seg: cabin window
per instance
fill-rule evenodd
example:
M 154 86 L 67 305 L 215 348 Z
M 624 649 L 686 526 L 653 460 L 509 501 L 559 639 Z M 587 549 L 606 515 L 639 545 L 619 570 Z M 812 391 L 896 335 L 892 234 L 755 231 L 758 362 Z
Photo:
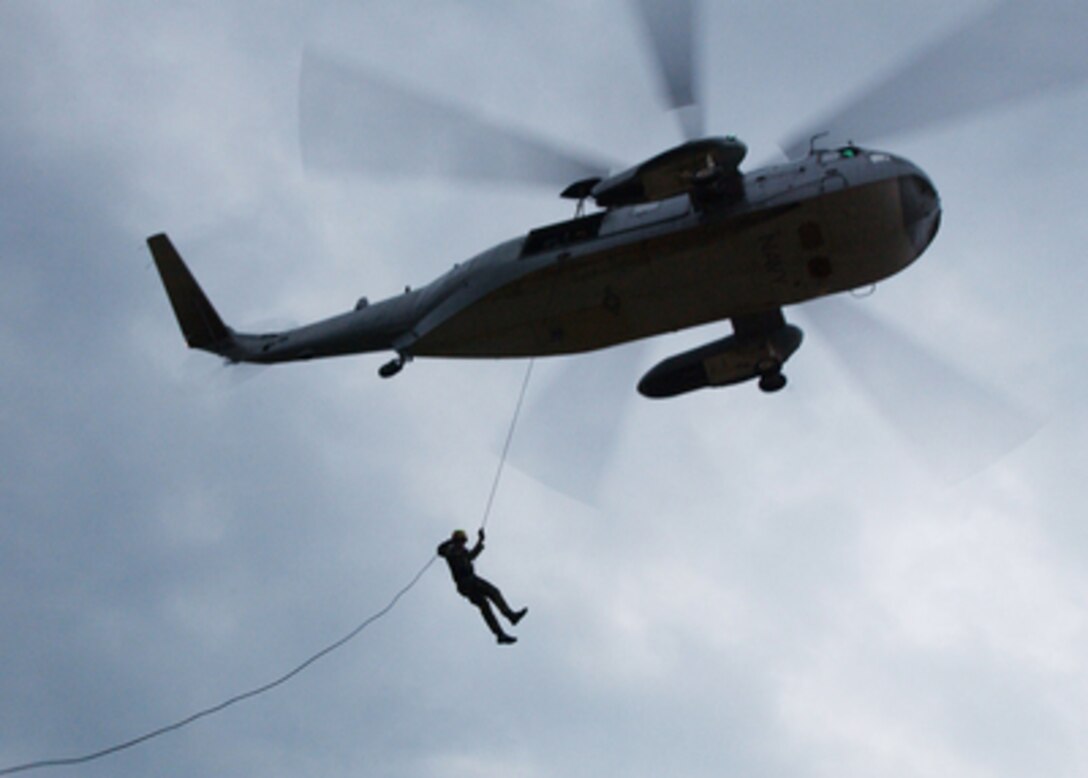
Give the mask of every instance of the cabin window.
M 601 211 L 591 215 L 564 222 L 543 227 L 530 231 L 523 245 L 521 255 L 522 257 L 559 249 L 587 241 L 598 236 L 606 211 Z

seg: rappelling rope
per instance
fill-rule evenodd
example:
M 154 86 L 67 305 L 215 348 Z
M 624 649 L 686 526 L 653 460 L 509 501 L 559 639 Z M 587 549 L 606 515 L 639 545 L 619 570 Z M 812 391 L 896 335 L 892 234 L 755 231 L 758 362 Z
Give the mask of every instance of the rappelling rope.
M 407 592 L 415 586 L 438 557 L 433 555 L 423 568 L 418 571 L 408 584 L 399 591 L 386 606 L 368 618 L 339 640 L 318 652 L 278 679 L 230 698 L 223 702 L 200 711 L 181 720 L 127 741 L 83 756 L 42 760 L 0 769 L 0 776 L 47 767 L 72 766 L 92 761 L 133 747 L 139 744 L 184 727 L 202 718 L 209 716 L 235 704 L 267 692 L 285 683 L 317 661 L 354 638 L 368 626 L 388 613 Z
M 483 530 L 488 522 L 505 464 L 533 370 L 535 360 L 530 359 L 527 366 L 514 412 L 509 427 L 481 522 L 480 529 Z
M 345 636 L 314 654 L 291 670 L 273 681 L 234 696 L 220 703 L 202 710 L 178 721 L 124 742 L 87 754 L 73 757 L 46 759 L 0 769 L 0 776 L 38 769 L 53 767 L 72 766 L 90 762 L 130 748 L 163 735 L 180 729 L 238 703 L 265 693 L 285 683 L 322 658 L 350 641 L 371 624 L 389 613 L 404 595 L 414 587 L 439 557 L 434 554 L 402 589 L 397 592 L 387 605 L 366 619 Z M 481 523 L 481 531 L 488 521 L 531 377 L 534 361 L 530 359 L 521 387 Z

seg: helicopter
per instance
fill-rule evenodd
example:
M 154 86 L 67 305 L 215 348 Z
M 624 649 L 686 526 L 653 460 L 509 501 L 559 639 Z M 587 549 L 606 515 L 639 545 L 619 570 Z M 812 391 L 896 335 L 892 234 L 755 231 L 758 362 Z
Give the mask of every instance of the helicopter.
M 375 303 L 361 297 L 352 310 L 300 327 L 267 333 L 240 333 L 226 325 L 165 232 L 147 240 L 187 345 L 238 362 L 269 364 L 380 351 L 394 352 L 378 373 L 389 379 L 416 357 L 525 358 L 587 352 L 728 319 L 732 334 L 658 362 L 637 383 L 640 394 L 657 399 L 755 380 L 765 393 L 785 387 L 784 365 L 802 344 L 802 329 L 786 321 L 785 308 L 875 284 L 905 269 L 925 252 L 938 233 L 942 212 L 938 189 L 922 169 L 902 156 L 855 143 L 853 139 L 890 134 L 1000 104 L 1083 78 L 1087 69 L 1083 62 L 1017 66 L 1017 78 L 972 66 L 972 59 L 993 63 L 995 48 L 1016 46 L 1027 25 L 1053 32 L 1070 26 L 1067 20 L 1006 0 L 942 39 L 851 102 L 799 132 L 782 146 L 788 161 L 742 170 L 748 147 L 734 136 L 707 136 L 698 99 L 695 62 L 696 2 L 634 1 L 654 52 L 668 108 L 678 116 L 685 142 L 616 173 L 609 164 L 576 156 L 542 141 L 460 113 L 450 122 L 450 109 L 390 83 L 308 53 L 303 65 L 303 148 L 310 166 L 331 169 L 365 158 L 360 166 L 435 164 L 426 154 L 386 155 L 360 147 L 357 133 L 308 109 L 308 102 L 349 103 L 362 91 L 392 93 L 398 112 L 416 123 L 412 131 L 399 127 L 399 135 L 419 138 L 439 124 L 464 142 L 489 151 L 500 177 L 566 181 L 560 195 L 577 203 L 573 219 L 540 226 L 485 250 L 423 286 Z M 950 85 L 942 70 L 952 52 L 975 77 Z M 1085 13 L 1054 1 L 1055 15 Z M 995 88 L 978 90 L 979 77 Z

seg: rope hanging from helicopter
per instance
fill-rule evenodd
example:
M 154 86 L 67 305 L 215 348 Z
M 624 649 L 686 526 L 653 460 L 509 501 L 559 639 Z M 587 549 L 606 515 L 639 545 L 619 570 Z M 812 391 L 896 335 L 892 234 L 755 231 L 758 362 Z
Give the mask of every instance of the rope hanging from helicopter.
M 109 747 L 80 756 L 45 759 L 4 768 L 0 768 L 0 776 L 49 767 L 73 766 L 94 761 L 130 748 L 186 726 L 238 703 L 265 693 L 285 683 L 328 654 L 344 645 L 370 625 L 390 612 L 404 595 L 414 587 L 436 560 L 438 556 L 432 556 L 404 587 L 397 592 L 387 605 L 366 619 L 343 637 L 319 651 L 277 679 L 247 691 L 235 695 L 215 705 L 208 707 L 178 721 Z
M 439 557 L 435 553 L 392 598 L 385 606 L 364 620 L 344 636 L 318 651 L 289 671 L 272 681 L 235 695 L 177 721 L 111 746 L 79 756 L 44 759 L 6 767 L 0 767 L 0 777 L 43 768 L 73 766 L 88 763 L 128 749 L 171 732 L 179 730 L 203 718 L 210 716 L 236 704 L 268 692 L 285 683 L 327 655 L 349 642 L 369 626 L 392 611 L 404 595 L 413 589 Z M 484 529 L 489 519 L 533 370 L 534 360 L 529 360 L 481 521 L 480 528 Z
M 481 522 L 480 529 L 484 529 L 489 519 L 517 424 L 531 378 L 535 360 L 531 358 L 528 363 L 512 418 L 509 426 L 486 505 Z

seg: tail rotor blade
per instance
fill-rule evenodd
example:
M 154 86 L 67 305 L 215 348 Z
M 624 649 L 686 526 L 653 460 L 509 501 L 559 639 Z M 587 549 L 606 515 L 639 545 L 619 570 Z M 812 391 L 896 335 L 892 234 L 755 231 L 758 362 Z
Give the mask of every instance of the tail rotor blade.
M 882 321 L 865 313 L 860 302 L 838 297 L 808 303 L 802 311 L 835 352 L 853 380 L 864 389 L 876 408 L 936 476 L 948 483 L 955 483 L 986 468 L 1027 440 L 1041 426 L 1016 405 Z
M 828 132 L 830 142 L 864 142 L 917 130 L 942 121 L 960 118 L 1060 87 L 1083 82 L 1088 76 L 1088 57 L 1084 57 L 1084 44 L 1088 36 L 1088 4 L 1080 0 L 1004 0 L 918 53 L 895 72 L 859 93 L 855 98 L 794 134 L 781 145 L 790 158 L 804 155 L 813 136 Z
M 635 0 L 635 5 L 651 43 L 661 77 L 666 103 L 670 109 L 676 112 L 685 138 L 691 140 L 703 137 L 705 133 L 705 121 L 697 92 L 695 29 L 696 25 L 696 0 Z
M 398 177 L 450 178 L 463 181 L 533 184 L 561 188 L 577 180 L 607 175 L 612 163 L 566 150 L 526 131 L 515 129 L 478 115 L 465 108 L 419 92 L 358 67 L 345 65 L 307 50 L 303 59 L 300 88 L 300 140 L 304 164 L 310 169 L 332 174 L 374 174 Z

